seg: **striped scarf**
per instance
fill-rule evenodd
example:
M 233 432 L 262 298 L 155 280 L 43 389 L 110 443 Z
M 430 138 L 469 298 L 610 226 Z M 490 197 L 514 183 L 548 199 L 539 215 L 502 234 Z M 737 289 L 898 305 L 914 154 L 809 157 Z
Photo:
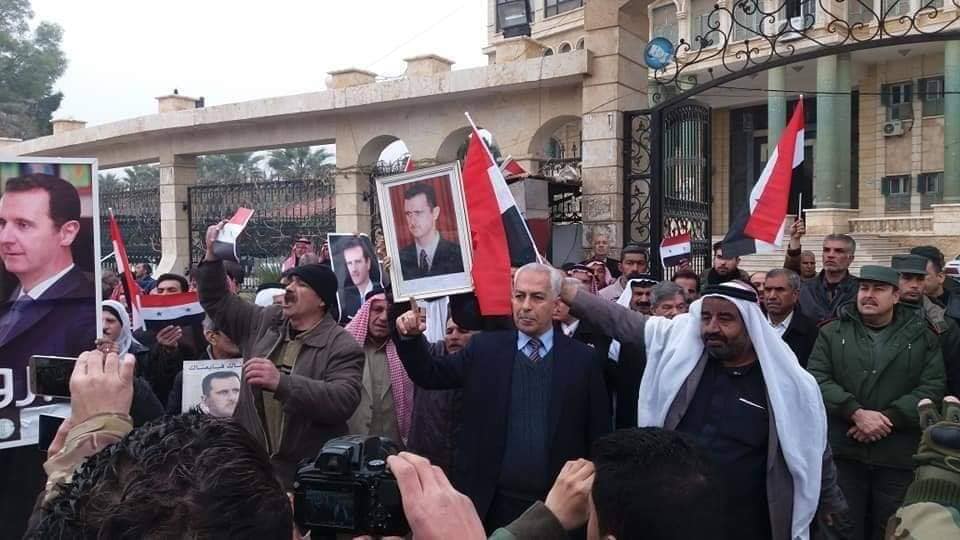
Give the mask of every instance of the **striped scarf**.
M 401 362 L 394 343 L 388 338 L 386 346 L 386 355 L 388 363 L 391 385 L 391 393 L 393 398 L 399 430 L 404 444 L 406 444 L 410 428 L 413 407 L 414 387 Z M 369 326 L 370 305 L 373 300 L 386 300 L 386 296 L 381 293 L 368 298 L 345 329 L 355 338 L 362 348 L 365 344 Z

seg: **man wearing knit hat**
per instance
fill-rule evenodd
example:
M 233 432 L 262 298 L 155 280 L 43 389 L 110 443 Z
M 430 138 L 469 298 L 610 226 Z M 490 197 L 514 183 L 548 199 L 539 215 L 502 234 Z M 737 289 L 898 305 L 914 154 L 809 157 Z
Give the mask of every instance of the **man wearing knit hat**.
M 318 264 L 308 264 L 291 268 L 284 273 L 287 284 L 282 305 L 260 307 L 228 292 L 225 285 L 223 264 L 212 251 L 213 242 L 226 221 L 207 228 L 207 254 L 197 270 L 198 293 L 204 309 L 220 330 L 238 344 L 245 360 L 241 392 L 234 416 L 260 443 L 271 457 L 275 472 L 285 489 L 291 490 L 296 464 L 302 459 L 316 455 L 327 439 L 347 434 L 347 421 L 359 404 L 364 355 L 355 338 L 337 325 L 337 278 L 329 267 Z
M 925 319 L 937 335 L 940 341 L 946 375 L 947 395 L 960 395 L 960 328 L 954 320 L 945 315 L 945 309 L 925 295 L 925 286 L 928 280 L 928 271 L 931 261 L 919 255 L 895 255 L 892 259 L 892 266 L 899 274 L 900 302 L 919 316 Z
M 913 474 L 912 456 L 922 432 L 916 406 L 924 398 L 939 402 L 944 395 L 945 377 L 939 341 L 924 319 L 901 304 L 900 277 L 895 269 L 867 264 L 861 269 L 856 302 L 840 309 L 838 318 L 822 326 L 807 367 L 819 384 L 828 413 L 829 441 L 835 457 L 841 488 L 849 504 L 854 538 L 883 538 L 886 522 L 902 503 Z

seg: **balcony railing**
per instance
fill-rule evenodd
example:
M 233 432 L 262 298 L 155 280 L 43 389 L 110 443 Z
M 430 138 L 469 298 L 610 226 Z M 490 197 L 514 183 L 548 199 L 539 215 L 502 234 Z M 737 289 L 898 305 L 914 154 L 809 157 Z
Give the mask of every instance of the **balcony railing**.
M 850 228 L 853 233 L 898 235 L 918 233 L 933 233 L 933 215 L 920 215 L 918 216 L 906 216 L 863 218 L 853 218 L 849 220 Z

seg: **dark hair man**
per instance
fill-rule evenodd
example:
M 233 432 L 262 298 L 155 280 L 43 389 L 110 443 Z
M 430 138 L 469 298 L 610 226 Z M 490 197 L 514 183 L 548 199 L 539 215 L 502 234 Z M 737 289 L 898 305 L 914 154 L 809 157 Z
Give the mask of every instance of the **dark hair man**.
M 665 281 L 659 283 L 650 289 L 651 315 L 665 317 L 671 319 L 678 314 L 687 312 L 688 307 L 685 300 L 681 287 L 675 283 L 670 281 Z
M 397 318 L 397 348 L 409 376 L 419 386 L 432 389 L 463 388 L 462 424 L 458 437 L 454 485 L 471 498 L 490 532 L 518 517 L 532 502 L 543 497 L 565 462 L 586 456 L 591 442 L 609 430 L 609 410 L 600 367 L 594 362 L 591 348 L 554 331 L 552 316 L 558 297 L 562 276 L 546 265 L 530 262 L 515 273 L 512 303 L 516 331 L 484 332 L 473 337 L 465 349 L 456 354 L 432 357 L 422 334 L 426 326 L 413 309 Z
M 201 409 L 206 413 L 218 417 L 232 417 L 239 397 L 241 383 L 239 375 L 232 371 L 221 371 L 208 374 L 201 380 Z
M 818 329 L 815 323 L 800 312 L 797 305 L 801 283 L 801 279 L 794 271 L 784 268 L 775 268 L 766 273 L 763 292 L 765 299 L 766 313 L 768 321 L 776 333 L 781 336 L 795 354 L 802 367 L 806 367 L 811 352 L 818 335 Z
M 194 538 L 216 536 L 235 538 L 267 538 L 287 540 L 292 536 L 292 514 L 288 498 L 274 478 L 269 458 L 248 433 L 231 420 L 196 414 L 167 417 L 134 429 L 127 412 L 133 398 L 133 361 L 95 352 L 81 354 L 70 382 L 73 408 L 71 418 L 64 422 L 51 445 L 45 469 L 50 472 L 44 504 L 34 516 L 26 538 Z
M 414 397 L 414 406 L 410 433 L 407 446 L 410 450 L 428 458 L 433 464 L 449 472 L 456 452 L 456 435 L 460 427 L 460 418 L 462 407 L 462 393 L 460 389 L 442 390 L 429 390 L 417 387 Z M 431 355 L 457 354 L 467 346 L 476 332 L 460 324 L 455 319 L 454 309 L 449 309 L 443 341 L 429 344 Z
M 155 343 L 151 346 L 145 362 L 138 366 L 138 373 L 148 380 L 162 403 L 169 403 L 170 396 L 173 391 L 176 376 L 182 369 L 183 361 L 201 358 L 204 343 L 198 338 L 203 331 L 199 325 L 192 328 L 173 325 L 167 325 L 155 333 Z M 159 275 L 153 294 L 160 295 L 174 295 L 188 292 L 189 282 L 184 276 L 172 272 Z M 185 335 L 191 336 L 184 340 Z
M 711 268 L 702 273 L 700 277 L 701 286 L 713 285 L 736 279 L 749 283 L 749 277 L 743 270 L 739 269 L 740 256 L 730 258 L 723 255 L 723 251 L 722 242 L 717 242 L 712 245 L 713 251 L 713 260 Z
M 582 293 L 568 280 L 563 284 L 562 299 L 571 304 L 574 314 L 606 330 L 612 338 L 646 349 L 646 362 L 636 404 L 637 424 L 683 432 L 693 437 L 718 465 L 726 493 L 723 500 L 723 530 L 728 538 L 787 539 L 806 536 L 816 513 L 834 515 L 845 510 L 842 495 L 837 488 L 826 433 L 826 423 L 823 400 L 815 380 L 797 362 L 793 353 L 767 323 L 759 308 L 753 287 L 739 280 L 705 288 L 703 297 L 691 305 L 689 315 L 670 319 L 647 316 Z
M 676 272 L 670 280 L 682 288 L 685 300 L 688 306 L 694 301 L 699 298 L 701 286 L 700 283 L 700 277 L 691 270 L 687 269 Z
M 844 234 L 830 234 L 824 237 L 822 248 L 822 260 L 823 270 L 814 278 L 802 280 L 800 296 L 800 310 L 810 319 L 819 323 L 836 317 L 843 306 L 854 302 L 857 294 L 857 280 L 849 273 L 849 268 L 855 257 L 856 242 L 851 236 Z M 791 237 L 784 267 L 801 274 L 801 247 L 800 240 L 806 230 L 799 219 L 791 229 Z
M 157 283 L 157 280 L 152 277 L 153 270 L 151 265 L 148 263 L 138 263 L 135 267 L 135 277 L 138 284 L 145 293 L 150 293 Z
M 331 268 L 319 264 L 294 267 L 283 274 L 288 281 L 283 306 L 260 307 L 227 291 L 223 266 L 212 250 L 213 243 L 226 221 L 207 228 L 207 254 L 197 270 L 199 299 L 207 314 L 225 334 L 238 344 L 245 359 L 243 385 L 234 416 L 271 455 L 276 474 L 287 489 L 291 488 L 296 464 L 306 456 L 314 455 L 328 439 L 347 433 L 346 421 L 359 404 L 364 355 L 354 338 L 337 325 L 335 317 L 337 280 Z
M 861 271 L 856 304 L 841 309 L 839 318 L 821 327 L 820 334 L 810 358 L 809 369 L 819 383 L 829 416 L 829 440 L 835 456 L 840 486 L 849 503 L 854 538 L 882 538 L 887 520 L 901 504 L 912 477 L 912 455 L 921 430 L 916 409 L 918 401 L 925 398 L 939 401 L 943 396 L 945 384 L 943 361 L 938 340 L 925 321 L 898 303 L 900 278 L 896 271 L 888 267 L 865 265 Z
M 960 395 L 960 328 L 954 320 L 945 315 L 945 309 L 925 295 L 925 288 L 928 278 L 928 269 L 931 261 L 919 255 L 894 255 L 891 266 L 899 273 L 900 304 L 908 308 L 918 316 L 926 320 L 937 335 L 941 346 L 946 378 L 946 394 L 951 395 Z
M 0 198 L 0 260 L 2 264 L 0 289 L 8 295 L 0 299 L 0 406 L 4 419 L 26 426 L 29 421 L 36 421 L 36 413 L 28 413 L 30 406 L 39 405 L 28 391 L 27 367 L 30 356 L 36 354 L 74 357 L 93 347 L 97 337 L 97 319 L 101 316 L 96 307 L 95 284 L 75 262 L 72 250 L 81 229 L 81 201 L 76 189 L 68 182 L 58 177 L 42 174 L 32 174 L 9 179 Z M 6 429 L 0 443 L 13 443 L 20 439 L 27 445 L 0 450 L 0 477 L 8 487 L 0 491 L 0 537 L 20 537 L 32 502 L 44 480 L 37 446 L 27 443 L 27 430 L 15 429 L 10 433 Z
M 946 278 L 944 272 L 945 259 L 943 254 L 936 246 L 918 246 L 911 249 L 910 253 L 924 257 L 928 260 L 927 267 L 927 277 L 925 281 L 925 295 L 946 309 L 946 314 L 960 325 L 960 284 L 955 280 Z
M 630 243 L 623 247 L 621 251 L 621 259 L 618 264 L 619 274 L 613 283 L 599 291 L 600 296 L 608 300 L 615 301 L 623 291 L 626 283 L 626 276 L 636 273 L 644 274 L 648 273 L 648 255 L 646 250 L 641 246 L 634 243 Z
M 164 295 L 181 294 L 189 291 L 189 282 L 184 276 L 173 273 L 166 273 L 159 276 L 153 294 Z
M 345 281 L 345 285 L 341 302 L 341 321 L 348 321 L 357 313 L 365 297 L 378 285 L 371 280 L 371 271 L 373 267 L 373 261 L 371 255 L 366 249 L 360 238 L 350 238 L 343 242 L 342 252 L 348 275 Z
M 409 232 L 414 237 L 414 243 L 400 248 L 399 256 L 402 275 L 405 280 L 463 272 L 463 263 L 459 245 L 443 238 L 436 226 L 442 209 L 438 206 L 436 193 L 432 185 L 426 182 L 417 182 L 405 191 L 403 212 Z

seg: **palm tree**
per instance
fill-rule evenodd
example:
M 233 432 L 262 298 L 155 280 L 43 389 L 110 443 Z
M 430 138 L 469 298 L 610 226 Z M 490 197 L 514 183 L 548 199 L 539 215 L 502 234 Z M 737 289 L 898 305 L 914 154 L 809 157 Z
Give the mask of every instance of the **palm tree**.
M 268 166 L 274 171 L 273 178 L 287 180 L 299 180 L 319 178 L 325 175 L 331 164 L 324 163 L 333 156 L 323 148 L 312 150 L 308 147 L 298 147 L 294 148 L 288 148 L 272 151 L 268 160 Z
M 159 186 L 160 172 L 158 167 L 150 165 L 135 165 L 124 169 L 124 174 L 130 189 L 135 189 Z
M 101 192 L 121 191 L 128 187 L 128 184 L 126 180 L 114 173 L 98 173 L 99 188 Z
M 264 156 L 255 154 L 251 152 L 226 154 L 202 156 L 198 160 L 198 179 L 200 183 L 216 184 L 247 183 L 260 181 L 265 178 L 265 171 L 259 166 Z

